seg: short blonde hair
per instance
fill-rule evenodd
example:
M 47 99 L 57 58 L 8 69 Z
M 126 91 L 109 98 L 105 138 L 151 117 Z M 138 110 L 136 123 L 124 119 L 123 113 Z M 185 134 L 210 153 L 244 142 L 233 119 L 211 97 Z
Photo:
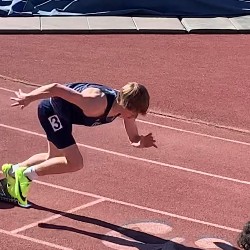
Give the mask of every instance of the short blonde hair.
M 149 107 L 150 96 L 145 86 L 135 82 L 129 82 L 129 83 L 122 87 L 118 95 L 117 100 L 118 104 L 127 109 L 138 113 L 144 115 L 146 114 Z

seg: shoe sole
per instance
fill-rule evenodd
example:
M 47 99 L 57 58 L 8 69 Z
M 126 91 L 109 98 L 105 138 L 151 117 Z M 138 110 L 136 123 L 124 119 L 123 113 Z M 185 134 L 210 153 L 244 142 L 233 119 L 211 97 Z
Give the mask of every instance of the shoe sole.
M 27 200 L 27 204 L 25 205 L 18 202 L 18 206 L 22 207 L 23 208 L 30 208 L 32 206 Z

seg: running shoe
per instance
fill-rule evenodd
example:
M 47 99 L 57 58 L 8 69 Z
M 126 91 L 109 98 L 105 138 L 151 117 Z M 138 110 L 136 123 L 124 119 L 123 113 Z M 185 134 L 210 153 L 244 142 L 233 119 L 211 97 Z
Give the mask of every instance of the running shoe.
M 15 172 L 15 180 L 16 178 L 15 187 L 15 195 L 18 200 L 19 204 L 19 205 L 24 206 L 24 207 L 28 205 L 28 202 L 27 197 L 31 182 L 24 174 L 24 172 L 26 169 L 26 167 L 19 167 Z
M 16 184 L 15 178 L 10 175 L 9 172 L 11 170 L 12 166 L 12 164 L 5 164 L 3 165 L 2 166 L 2 171 L 7 181 L 7 189 L 9 194 L 14 198 L 16 198 L 15 191 L 15 182 Z

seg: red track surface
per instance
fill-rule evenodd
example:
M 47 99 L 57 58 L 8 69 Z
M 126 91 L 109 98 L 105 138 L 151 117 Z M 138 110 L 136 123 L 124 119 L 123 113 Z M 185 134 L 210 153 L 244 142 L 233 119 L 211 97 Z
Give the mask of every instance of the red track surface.
M 149 115 L 138 122 L 141 133 L 153 132 L 157 140 L 158 149 L 137 150 L 129 146 L 122 124 L 119 120 L 108 126 L 90 128 L 76 127 L 74 132 L 85 160 L 85 169 L 79 173 L 57 176 L 43 177 L 33 184 L 29 199 L 36 205 L 28 210 L 0 203 L 1 211 L 0 230 L 1 249 L 83 249 L 89 250 L 110 249 L 132 250 L 173 249 L 171 242 L 176 241 L 180 243 L 175 249 L 191 247 L 200 248 L 215 248 L 214 244 L 204 247 L 204 238 L 217 238 L 212 242 L 227 241 L 235 247 L 237 236 L 244 223 L 249 219 L 249 193 L 250 179 L 249 160 L 250 135 L 219 128 L 156 116 Z M 246 79 L 249 55 L 242 55 L 249 40 L 246 36 L 198 36 L 149 36 L 100 36 L 19 36 L 17 41 L 15 36 L 1 36 L 0 43 L 2 47 L 8 47 L 1 57 L 1 74 L 32 82 L 89 80 L 103 82 L 109 82 L 117 87 L 130 80 L 147 82 L 152 94 L 152 110 L 184 116 L 241 129 L 249 129 L 249 111 L 245 106 L 248 96 Z M 0 144 L 1 162 L 20 161 L 42 150 L 46 150 L 46 142 L 36 116 L 36 103 L 22 111 L 11 108 L 9 99 L 12 94 L 9 90 L 15 90 L 19 88 L 26 90 L 31 88 L 9 80 L 1 80 L 0 87 L 0 131 L 1 137 Z M 225 250 L 226 245 L 218 245 Z M 155 81 L 159 88 L 155 89 Z
M 137 81 L 145 83 L 148 87 L 152 96 L 151 109 L 158 112 L 182 116 L 192 119 L 197 119 L 221 125 L 250 130 L 249 94 L 250 62 L 250 55 L 249 51 L 250 39 L 248 35 L 134 35 L 70 35 L 66 36 L 52 35 L 28 35 L 12 36 L 6 35 L 0 37 L 1 56 L 0 60 L 1 74 L 37 83 L 43 83 L 55 81 L 63 82 L 72 81 L 86 81 L 103 82 L 119 88 L 128 81 Z

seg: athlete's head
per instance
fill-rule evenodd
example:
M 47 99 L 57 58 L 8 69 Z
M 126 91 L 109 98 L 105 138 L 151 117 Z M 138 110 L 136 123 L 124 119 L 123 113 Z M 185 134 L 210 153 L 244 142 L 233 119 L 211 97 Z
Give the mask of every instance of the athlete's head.
M 239 235 L 238 241 L 237 242 L 239 247 L 245 250 L 250 250 L 250 221 L 248 221 L 244 226 L 242 231 Z
M 137 116 L 139 114 L 146 115 L 149 105 L 150 97 L 146 87 L 138 83 L 134 82 L 130 82 L 121 88 L 118 96 L 117 99 L 118 104 L 120 105 L 124 108 L 132 112 Z

